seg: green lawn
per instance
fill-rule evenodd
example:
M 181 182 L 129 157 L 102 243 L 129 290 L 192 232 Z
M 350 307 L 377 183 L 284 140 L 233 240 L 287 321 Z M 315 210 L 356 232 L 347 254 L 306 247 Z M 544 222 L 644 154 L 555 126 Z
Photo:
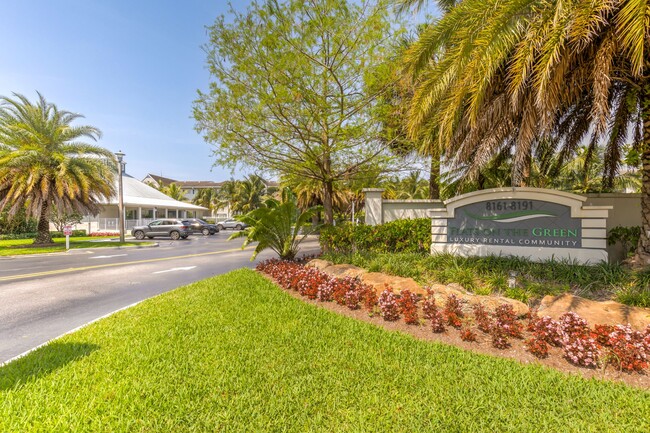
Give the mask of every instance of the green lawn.
M 523 366 L 513 361 L 474 354 L 450 346 L 417 340 L 317 308 L 291 297 L 251 270 L 240 270 L 169 292 L 85 328 L 0 369 L 0 432 L 54 431 L 95 432 L 256 432 L 260 431 L 385 432 L 647 432 L 650 421 L 650 393 L 617 384 L 581 379 L 537 366 Z
M 65 238 L 54 238 L 55 246 L 43 247 L 29 247 L 33 243 L 33 239 L 6 240 L 0 240 L 0 256 L 35 254 L 58 252 L 65 252 Z M 99 237 L 70 237 L 70 249 L 87 248 L 101 248 L 106 247 L 129 246 L 148 245 L 152 243 L 134 242 L 127 242 L 123 243 L 117 242 L 107 242 L 108 239 L 115 238 L 115 236 L 105 238 Z

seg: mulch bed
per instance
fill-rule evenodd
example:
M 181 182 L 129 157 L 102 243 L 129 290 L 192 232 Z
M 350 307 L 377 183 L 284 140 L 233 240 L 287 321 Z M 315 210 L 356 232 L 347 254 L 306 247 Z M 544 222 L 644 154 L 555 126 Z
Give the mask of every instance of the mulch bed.
M 420 340 L 435 341 L 451 345 L 477 353 L 512 359 L 523 364 L 534 364 L 546 366 L 565 373 L 578 375 L 588 379 L 595 379 L 622 382 L 627 385 L 643 389 L 650 390 L 650 377 L 649 373 L 625 372 L 617 370 L 610 366 L 597 369 L 574 366 L 564 359 L 562 348 L 550 347 L 548 357 L 541 360 L 525 350 L 524 345 L 524 339 L 510 338 L 511 347 L 503 350 L 493 347 L 490 336 L 477 330 L 477 342 L 467 342 L 460 339 L 460 331 L 450 327 L 443 333 L 433 333 L 428 325 L 408 325 L 401 320 L 393 322 L 384 321 L 379 315 L 371 317 L 365 309 L 351 310 L 334 302 L 322 302 L 301 296 L 298 292 L 285 289 L 278 285 L 279 288 L 302 301 L 333 312 L 382 327 L 388 330 L 402 332 Z M 260 273 L 272 281 L 266 274 Z

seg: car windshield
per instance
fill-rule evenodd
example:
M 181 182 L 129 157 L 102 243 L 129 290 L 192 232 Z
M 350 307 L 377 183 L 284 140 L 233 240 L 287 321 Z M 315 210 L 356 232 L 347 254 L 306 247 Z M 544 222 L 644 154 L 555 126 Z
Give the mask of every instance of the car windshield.
M 183 221 L 178 221 L 183 225 L 190 225 L 190 222 L 186 220 L 181 220 Z

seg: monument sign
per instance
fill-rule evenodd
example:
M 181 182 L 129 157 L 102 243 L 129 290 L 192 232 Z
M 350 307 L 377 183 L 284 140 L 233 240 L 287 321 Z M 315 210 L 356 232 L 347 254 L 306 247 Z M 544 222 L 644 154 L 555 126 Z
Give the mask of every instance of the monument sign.
M 566 258 L 583 263 L 607 260 L 606 243 L 606 220 L 610 206 L 583 206 L 585 197 L 559 191 L 533 188 L 500 188 L 478 191 L 455 197 L 444 202 L 445 207 L 429 211 L 432 218 L 432 252 L 448 252 L 464 255 L 508 255 L 521 256 L 539 261 L 551 258 Z

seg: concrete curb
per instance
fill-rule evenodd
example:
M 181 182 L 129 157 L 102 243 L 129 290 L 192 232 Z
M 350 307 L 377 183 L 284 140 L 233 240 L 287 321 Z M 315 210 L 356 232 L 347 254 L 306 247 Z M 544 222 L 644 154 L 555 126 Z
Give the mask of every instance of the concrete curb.
M 20 258 L 27 257 L 32 257 L 55 256 L 64 254 L 71 255 L 75 255 L 75 253 L 86 254 L 91 250 L 97 250 L 98 248 L 89 247 L 87 248 L 81 248 L 73 249 L 66 251 L 54 252 L 48 253 L 26 254 L 6 256 L 0 256 L 0 260 L 7 260 Z M 120 250 L 134 248 L 138 249 L 147 248 L 152 248 L 159 247 L 159 242 L 154 242 L 150 245 L 132 245 L 126 246 L 104 247 L 98 247 L 102 250 Z
M 137 305 L 149 299 L 152 299 L 164 293 L 162 293 L 151 297 L 131 304 L 113 311 L 102 316 L 94 319 L 77 327 L 62 334 L 49 340 L 30 349 L 20 354 L 15 356 L 4 362 L 0 363 L 0 368 L 5 366 L 27 355 L 36 350 L 49 344 L 54 341 L 59 339 L 69 334 L 71 334 L 88 326 L 98 321 L 111 316 L 121 311 L 128 309 Z

